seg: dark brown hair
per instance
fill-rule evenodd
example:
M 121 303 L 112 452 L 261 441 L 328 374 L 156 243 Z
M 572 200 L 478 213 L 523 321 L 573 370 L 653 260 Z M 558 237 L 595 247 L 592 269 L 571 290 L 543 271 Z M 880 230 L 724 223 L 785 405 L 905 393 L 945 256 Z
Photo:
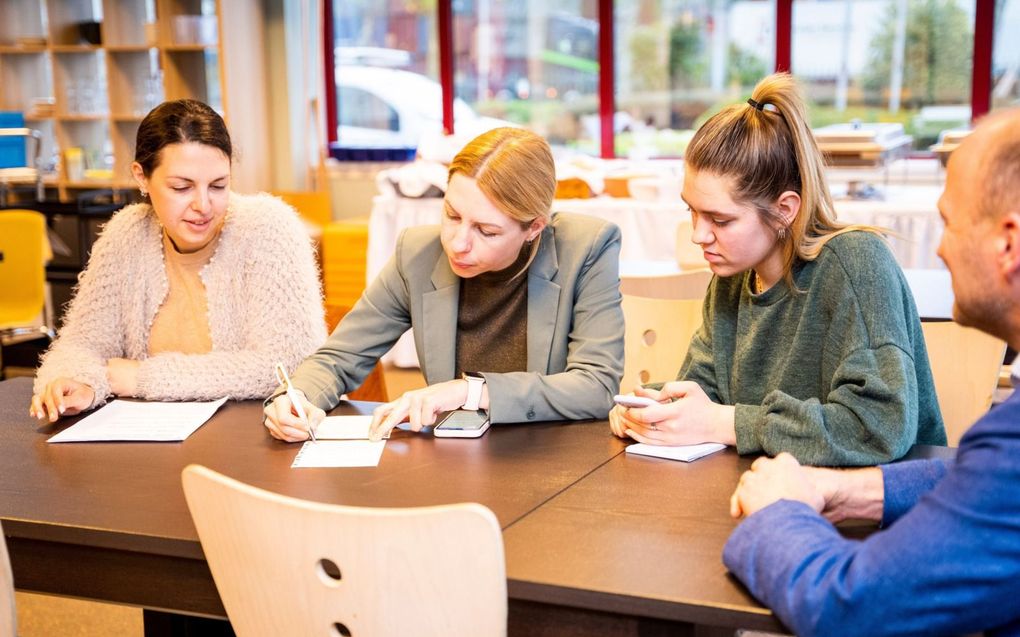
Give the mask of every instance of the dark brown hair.
M 141 165 L 144 175 L 148 178 L 161 162 L 161 150 L 170 144 L 193 142 L 213 147 L 222 151 L 228 159 L 232 159 L 232 145 L 225 122 L 217 112 L 207 105 L 199 101 L 191 99 L 180 99 L 162 103 L 147 114 L 140 124 L 136 138 L 135 161 Z

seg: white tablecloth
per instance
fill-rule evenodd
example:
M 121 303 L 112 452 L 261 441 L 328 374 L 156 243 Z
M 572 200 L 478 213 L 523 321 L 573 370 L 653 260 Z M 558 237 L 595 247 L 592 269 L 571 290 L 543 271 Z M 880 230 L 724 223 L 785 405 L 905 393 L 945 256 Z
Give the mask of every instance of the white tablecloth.
M 935 253 L 942 234 L 936 203 L 941 189 L 936 186 L 892 186 L 885 189 L 886 200 L 836 200 L 837 216 L 841 221 L 881 226 L 893 230 L 898 236 L 889 239 L 900 267 L 918 269 L 943 268 Z M 612 221 L 620 227 L 622 235 L 621 261 L 673 261 L 675 257 L 677 225 L 690 217 L 683 201 L 668 202 L 600 197 L 592 199 L 555 200 L 553 211 L 591 215 Z M 441 223 L 442 198 L 414 199 L 380 195 L 374 198 L 369 224 L 367 278 L 370 283 L 392 256 L 397 237 L 406 227 Z M 385 359 L 401 367 L 417 367 L 417 359 L 410 335 L 406 334 Z

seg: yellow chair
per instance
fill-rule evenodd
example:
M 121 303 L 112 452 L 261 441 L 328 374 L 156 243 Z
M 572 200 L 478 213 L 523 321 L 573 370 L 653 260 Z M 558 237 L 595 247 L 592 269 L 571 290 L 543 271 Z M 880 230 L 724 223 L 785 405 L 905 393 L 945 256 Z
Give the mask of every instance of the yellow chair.
M 979 330 L 962 326 L 952 321 L 921 322 L 938 400 L 945 425 L 949 446 L 957 446 L 963 434 L 990 406 L 1003 362 L 1005 347 L 1004 342 Z
M 332 214 L 330 193 L 326 191 L 274 191 L 270 193 L 280 198 L 289 205 L 295 208 L 304 219 L 320 227 L 324 227 L 332 221 Z
M 373 369 L 358 388 L 346 393 L 349 400 L 354 400 L 380 402 L 389 402 L 384 372 L 381 363 L 377 362 Z M 325 307 L 327 330 L 331 333 L 349 311 L 350 307 L 334 305 L 327 303 Z
M 366 287 L 368 243 L 368 222 L 359 221 L 331 222 L 323 230 L 321 254 L 323 285 L 326 304 L 349 308 L 354 306 Z
M 625 360 L 624 373 L 621 382 L 621 392 L 628 392 L 645 383 L 674 380 L 688 351 L 691 338 L 702 323 L 702 299 L 666 299 L 624 295 L 622 301 L 625 323 Z
M 46 314 L 45 263 L 49 258 L 44 215 L 35 211 L 11 209 L 0 211 L 0 341 L 7 343 L 27 337 L 47 336 L 52 339 L 53 332 L 45 318 L 42 325 L 37 325 L 40 315 Z
M 182 471 L 184 491 L 208 563 L 235 633 L 240 637 L 287 635 L 369 635 L 504 636 L 507 629 L 507 591 L 502 539 L 498 521 L 490 510 L 476 503 L 414 508 L 364 508 L 316 503 L 271 493 L 194 464 Z

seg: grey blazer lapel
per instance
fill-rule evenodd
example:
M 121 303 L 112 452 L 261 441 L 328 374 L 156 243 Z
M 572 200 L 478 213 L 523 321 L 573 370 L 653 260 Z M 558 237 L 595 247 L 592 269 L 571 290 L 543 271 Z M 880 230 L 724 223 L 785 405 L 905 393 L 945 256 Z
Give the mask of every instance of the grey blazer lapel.
M 527 324 L 527 371 L 548 374 L 549 361 L 558 317 L 561 286 L 552 280 L 558 272 L 558 261 L 555 248 L 555 238 L 550 224 L 543 232 L 539 250 L 529 269 Z
M 435 290 L 423 293 L 422 305 L 423 311 L 422 320 L 423 332 L 419 337 L 424 356 L 420 356 L 427 382 L 432 383 L 453 378 L 455 367 L 456 333 L 460 280 L 452 271 L 445 254 L 441 254 L 431 274 L 431 280 Z M 426 369 L 424 361 L 429 361 Z

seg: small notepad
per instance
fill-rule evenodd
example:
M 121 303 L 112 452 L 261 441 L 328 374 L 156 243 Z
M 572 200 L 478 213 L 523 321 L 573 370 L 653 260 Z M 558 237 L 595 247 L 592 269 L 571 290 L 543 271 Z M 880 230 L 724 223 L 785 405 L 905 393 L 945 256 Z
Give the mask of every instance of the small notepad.
M 372 419 L 372 415 L 357 415 L 355 416 L 334 416 L 324 418 L 315 429 L 316 440 L 367 440 L 369 436 L 369 430 Z
M 656 457 L 686 462 L 690 462 L 724 449 L 726 445 L 719 443 L 706 443 L 690 445 L 670 446 L 648 445 L 641 442 L 627 447 L 626 452 L 640 455 Z
M 358 440 L 320 440 L 316 442 L 311 441 L 305 442 L 292 463 L 292 468 L 337 467 L 372 467 L 377 466 L 386 443 L 385 440 L 378 441 Z

